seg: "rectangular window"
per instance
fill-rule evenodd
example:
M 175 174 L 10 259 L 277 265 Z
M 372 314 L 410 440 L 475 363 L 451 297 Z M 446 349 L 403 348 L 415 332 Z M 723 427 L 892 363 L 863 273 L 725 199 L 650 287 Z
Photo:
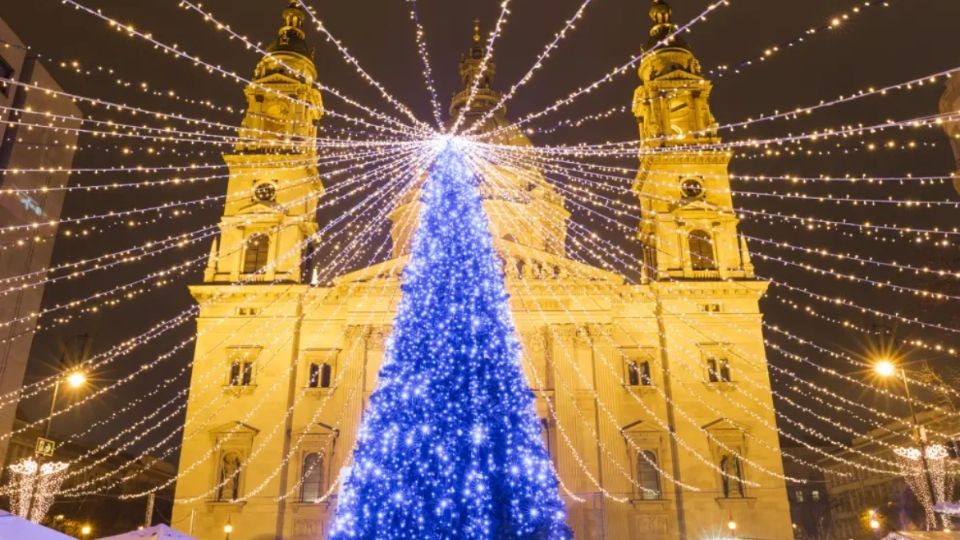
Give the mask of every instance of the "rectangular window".
M 804 501 L 804 494 L 803 490 L 799 489 L 795 491 L 795 501 L 799 503 L 803 503 Z
M 626 348 L 621 350 L 621 355 L 624 370 L 623 379 L 624 385 L 633 387 L 642 386 L 653 386 L 652 369 L 652 360 L 654 357 L 654 350 L 650 348 Z
M 708 358 L 707 361 L 708 377 L 708 381 L 712 383 L 727 383 L 732 381 L 731 376 L 731 372 L 728 359 L 723 358 Z
M 650 363 L 647 361 L 640 363 L 640 381 L 641 385 L 646 386 L 651 386 L 652 384 L 651 372 Z
M 232 386 L 250 386 L 253 382 L 253 361 L 246 361 L 236 360 L 231 363 L 229 384 Z
M 820 500 L 820 494 L 819 490 L 812 490 L 811 493 L 811 500 L 815 502 L 819 502 Z
M 255 366 L 255 361 L 260 351 L 260 347 L 236 347 L 228 349 L 228 368 L 229 370 L 227 384 L 236 387 L 251 386 L 254 384 Z
M 637 481 L 640 491 L 640 498 L 643 500 L 660 500 L 662 497 L 658 461 L 658 453 L 654 450 L 643 450 L 638 452 L 637 461 Z
M 332 384 L 332 366 L 328 363 L 316 364 L 318 363 L 311 363 L 309 367 L 308 382 L 308 388 L 331 388 Z

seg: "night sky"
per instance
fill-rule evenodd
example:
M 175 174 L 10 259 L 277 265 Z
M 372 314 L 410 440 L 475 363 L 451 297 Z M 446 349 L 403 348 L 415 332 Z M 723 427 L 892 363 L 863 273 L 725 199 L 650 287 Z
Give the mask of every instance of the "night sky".
M 960 49 L 955 40 L 960 4 L 952 0 L 890 0 L 889 7 L 870 9 L 838 29 L 818 35 L 759 64 L 715 80 L 712 110 L 721 124 L 907 80 L 960 65 Z M 116 76 L 85 76 L 54 67 L 50 70 L 68 92 L 237 125 L 241 116 L 154 96 L 115 84 L 116 77 L 241 110 L 245 103 L 240 85 L 162 53 L 54 0 L 2 3 L 0 14 L 41 55 L 118 69 Z M 648 0 L 595 0 L 578 26 L 525 88 L 509 104 L 510 118 L 539 110 L 628 60 L 646 43 L 649 27 Z M 955 164 L 943 131 L 926 129 L 882 133 L 809 145 L 815 156 L 762 156 L 763 150 L 745 152 L 733 160 L 732 172 L 747 175 L 944 175 Z M 432 118 L 406 2 L 375 0 L 311 0 L 329 30 L 350 49 L 368 71 L 425 120 Z M 834 0 L 734 0 L 684 37 L 707 70 L 757 57 L 766 48 L 788 40 L 861 2 Z M 186 285 L 202 281 L 202 264 L 161 288 L 37 334 L 28 380 L 52 373 L 63 339 L 90 333 L 97 353 L 185 309 L 192 302 Z M 259 56 L 171 1 L 89 0 L 87 5 L 248 78 Z M 886 321 L 852 309 L 820 303 L 775 286 L 762 306 L 768 321 L 830 349 L 860 355 L 880 341 L 793 311 L 781 299 L 816 308 L 825 316 L 891 332 L 890 342 L 913 337 L 958 346 L 956 334 Z M 801 225 L 745 217 L 741 230 L 750 236 L 913 264 L 958 268 L 957 247 L 937 248 L 894 233 L 871 239 L 856 231 L 807 231 Z M 853 123 L 868 124 L 935 114 L 943 82 L 830 108 L 798 121 L 778 121 L 723 135 L 725 140 L 780 136 Z M 458 88 L 457 61 L 469 43 L 472 18 L 479 17 L 489 29 L 500 11 L 496 0 L 421 0 L 420 13 L 443 106 Z M 524 74 L 538 54 L 580 4 L 579 0 L 516 0 L 504 34 L 496 43 L 497 87 L 504 90 Z M 957 306 L 838 281 L 753 257 L 759 275 L 831 297 L 842 296 L 864 306 L 958 328 Z M 838 220 L 947 228 L 959 225 L 955 209 L 860 206 L 740 196 L 735 201 L 742 208 Z M 216 223 L 222 206 L 211 203 L 182 216 L 132 228 L 119 224 L 82 238 L 59 238 L 52 264 L 87 258 Z M 219 163 L 219 148 L 179 145 L 190 157 L 173 156 L 170 145 L 84 138 L 74 167 Z M 186 186 L 68 195 L 64 218 L 224 194 L 225 181 Z M 185 249 L 46 288 L 45 307 L 135 280 L 155 269 L 204 254 L 210 246 L 208 240 Z M 957 198 L 950 185 L 786 184 L 735 182 L 732 189 L 747 191 L 791 190 L 810 194 L 858 197 L 937 200 Z M 283 0 L 207 0 L 202 4 L 237 31 L 265 44 L 275 36 Z M 321 81 L 368 105 L 394 112 L 311 27 L 307 37 L 314 46 Z M 754 244 L 752 250 L 905 286 L 960 293 L 957 282 L 834 261 Z M 69 424 L 82 426 L 150 389 L 155 381 L 184 367 L 193 355 L 191 346 L 156 370 L 156 374 L 105 397 L 68 420 L 58 420 L 54 430 L 66 434 Z M 629 112 L 533 139 L 535 144 L 563 144 L 637 139 L 635 120 Z M 544 129 L 561 120 L 629 104 L 638 79 L 633 71 L 533 125 Z M 151 346 L 143 347 L 96 376 L 99 386 L 111 383 L 190 335 L 194 326 L 188 323 Z M 855 371 L 850 365 L 768 333 L 775 343 L 842 371 Z M 146 180 L 170 174 L 75 175 L 74 185 Z M 681 24 L 705 8 L 707 0 L 673 0 L 674 19 Z M 918 143 L 914 150 L 863 149 L 870 141 L 881 147 L 890 140 Z M 83 106 L 87 115 L 129 122 L 130 115 Z M 926 358 L 945 368 L 950 359 L 903 347 L 910 360 Z M 798 365 L 769 350 L 770 363 L 796 369 Z M 327 107 L 353 113 L 343 102 L 325 94 Z M 27 405 L 28 415 L 40 416 L 46 397 Z M 175 384 L 157 395 L 163 401 L 183 386 Z M 320 215 L 327 221 L 343 208 Z M 808 416 L 803 421 L 822 428 Z

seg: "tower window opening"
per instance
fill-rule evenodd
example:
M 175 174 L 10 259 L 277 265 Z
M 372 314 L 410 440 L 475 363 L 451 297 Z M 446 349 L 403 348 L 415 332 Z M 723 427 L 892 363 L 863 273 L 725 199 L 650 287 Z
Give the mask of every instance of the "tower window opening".
M 253 361 L 236 360 L 231 363 L 229 378 L 229 386 L 250 386 L 253 382 Z
M 264 270 L 267 264 L 270 241 L 269 236 L 265 234 L 257 234 L 249 237 L 246 242 L 244 258 L 243 273 L 248 274 L 258 273 Z
M 732 381 L 731 376 L 731 372 L 728 359 L 723 359 L 711 358 L 707 360 L 708 376 L 709 383 L 728 383 Z
M 312 363 L 309 370 L 308 385 L 309 388 L 330 388 L 332 384 L 332 366 L 328 363 Z
M 640 362 L 634 361 L 630 361 L 627 365 L 627 384 L 630 386 L 652 386 L 652 381 L 650 363 L 647 361 Z
M 702 230 L 695 230 L 689 233 L 689 248 L 691 260 L 691 265 L 694 270 L 715 270 L 717 267 L 714 253 L 713 242 L 710 234 Z

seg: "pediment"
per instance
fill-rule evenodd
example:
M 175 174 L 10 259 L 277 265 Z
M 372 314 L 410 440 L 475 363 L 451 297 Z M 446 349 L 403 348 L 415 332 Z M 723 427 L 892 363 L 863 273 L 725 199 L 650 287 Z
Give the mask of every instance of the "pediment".
M 274 214 L 278 213 L 278 207 L 272 204 L 256 201 L 241 209 L 239 213 L 250 214 Z
M 746 425 L 727 418 L 720 418 L 702 426 L 702 429 L 710 431 L 737 431 L 743 433 L 747 432 L 749 430 Z
M 255 436 L 261 431 L 248 424 L 237 421 L 222 424 L 209 430 L 212 435 L 222 435 L 226 434 L 233 435 L 248 435 Z

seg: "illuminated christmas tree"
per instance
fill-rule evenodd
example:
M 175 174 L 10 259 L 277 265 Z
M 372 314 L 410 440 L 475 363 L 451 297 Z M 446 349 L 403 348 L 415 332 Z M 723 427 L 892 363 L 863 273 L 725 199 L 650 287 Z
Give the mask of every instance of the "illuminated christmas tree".
M 509 310 L 500 262 L 494 250 L 475 179 L 462 155 L 451 142 L 441 151 L 431 167 L 411 257 L 404 274 L 402 299 L 376 389 L 363 420 L 351 467 L 343 481 L 332 538 L 409 539 L 558 539 L 571 537 L 551 460 L 541 440 L 540 424 L 533 408 L 534 397 L 522 374 L 519 348 Z

